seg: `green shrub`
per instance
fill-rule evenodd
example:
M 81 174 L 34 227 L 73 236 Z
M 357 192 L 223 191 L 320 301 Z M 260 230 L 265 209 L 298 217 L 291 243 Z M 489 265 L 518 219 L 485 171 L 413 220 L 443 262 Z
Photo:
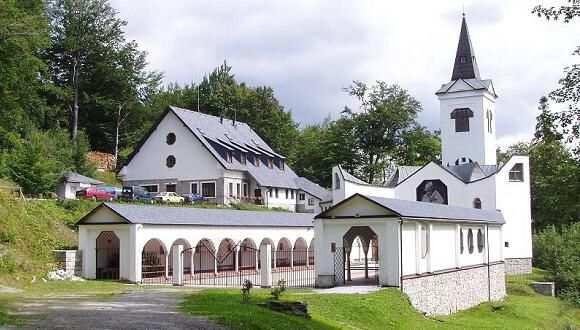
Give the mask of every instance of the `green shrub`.
M 580 224 L 579 222 L 568 225 L 564 225 L 560 228 L 550 227 L 543 230 L 534 236 L 534 262 L 536 266 L 549 271 L 556 284 L 557 295 L 579 306 L 580 306 Z

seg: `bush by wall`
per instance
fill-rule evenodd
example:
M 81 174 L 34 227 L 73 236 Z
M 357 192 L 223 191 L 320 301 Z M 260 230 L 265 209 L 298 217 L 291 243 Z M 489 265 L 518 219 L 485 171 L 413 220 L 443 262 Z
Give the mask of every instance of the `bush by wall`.
M 556 284 L 557 295 L 573 303 L 580 307 L 580 221 L 569 225 L 564 225 L 558 228 L 550 227 L 543 230 L 534 236 L 533 247 L 534 245 L 534 265 L 550 272 Z

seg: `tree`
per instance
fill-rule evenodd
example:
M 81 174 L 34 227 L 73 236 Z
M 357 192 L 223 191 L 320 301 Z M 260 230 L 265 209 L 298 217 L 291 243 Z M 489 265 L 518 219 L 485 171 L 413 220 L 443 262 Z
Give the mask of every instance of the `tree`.
M 363 160 L 363 165 L 361 171 L 368 182 L 372 183 L 380 179 L 385 179 L 388 171 L 399 160 L 400 150 L 404 143 L 404 135 L 415 126 L 417 114 L 422 110 L 421 104 L 406 91 L 397 85 L 390 85 L 380 80 L 374 85 L 369 87 L 364 83 L 355 80 L 352 85 L 346 90 L 349 94 L 356 97 L 360 103 L 361 112 L 351 114 L 355 124 L 355 135 L 357 146 Z
M 122 29 L 126 22 L 117 17 L 117 13 L 106 0 L 50 0 L 47 6 L 51 25 L 51 35 L 52 45 L 47 54 L 54 84 L 64 90 L 62 97 L 70 112 L 69 127 L 74 140 L 80 127 L 84 127 L 90 138 L 91 146 L 95 149 L 108 150 L 115 149 L 116 142 L 119 137 L 115 131 L 122 121 L 118 111 L 120 105 L 123 112 L 132 112 L 140 110 L 139 104 L 156 88 L 161 78 L 161 74 L 146 72 L 146 54 L 138 49 L 136 42 L 127 42 Z
M 21 136 L 25 134 L 33 126 L 43 124 L 43 113 L 47 110 L 45 102 L 40 95 L 42 87 L 42 78 L 46 71 L 46 66 L 40 57 L 41 50 L 48 46 L 48 25 L 43 8 L 43 2 L 39 0 L 35 1 L 0 0 L 0 149 L 7 146 L 9 133 L 13 132 Z
M 564 69 L 564 77 L 559 80 L 560 88 L 550 93 L 550 98 L 566 107 L 566 109 L 556 114 L 559 124 L 566 139 L 566 142 L 572 144 L 576 158 L 580 158 L 580 64 L 573 64 Z M 576 0 L 567 0 L 565 5 L 554 7 L 537 6 L 531 11 L 540 17 L 544 17 L 549 20 L 562 20 L 566 23 L 577 21 L 580 19 L 580 3 Z M 572 54 L 580 57 L 580 46 L 578 46 Z
M 441 148 L 441 141 L 439 136 L 439 132 L 430 132 L 427 128 L 417 125 L 417 126 L 403 133 L 403 143 L 400 148 L 398 158 L 399 163 L 406 165 L 423 165 L 431 161 L 436 161 L 440 160 Z

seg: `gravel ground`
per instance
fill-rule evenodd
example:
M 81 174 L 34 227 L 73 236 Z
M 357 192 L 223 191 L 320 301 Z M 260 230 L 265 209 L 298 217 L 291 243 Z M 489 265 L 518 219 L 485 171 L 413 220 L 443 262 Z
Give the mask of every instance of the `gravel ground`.
M 179 312 L 177 308 L 180 300 L 186 294 L 192 292 L 185 290 L 149 290 L 137 291 L 105 298 L 69 296 L 20 300 L 16 306 L 15 314 L 24 319 L 23 328 L 28 329 L 224 329 L 201 317 L 187 315 Z

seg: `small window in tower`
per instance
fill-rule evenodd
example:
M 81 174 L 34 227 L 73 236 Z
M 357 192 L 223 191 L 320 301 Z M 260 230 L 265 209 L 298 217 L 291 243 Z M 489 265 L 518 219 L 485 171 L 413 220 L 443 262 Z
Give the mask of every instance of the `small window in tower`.
M 469 118 L 473 117 L 474 115 L 472 111 L 468 108 L 458 108 L 460 109 L 456 109 L 451 112 L 450 118 L 455 120 L 455 131 L 458 132 L 469 132 L 470 128 L 469 127 Z
M 474 208 L 479 209 L 483 208 L 482 207 L 481 199 L 479 198 L 475 198 L 473 202 L 473 204 Z
M 524 181 L 523 172 L 523 164 L 521 163 L 517 163 L 510 169 L 509 174 L 509 181 L 519 182 L 523 182 Z

